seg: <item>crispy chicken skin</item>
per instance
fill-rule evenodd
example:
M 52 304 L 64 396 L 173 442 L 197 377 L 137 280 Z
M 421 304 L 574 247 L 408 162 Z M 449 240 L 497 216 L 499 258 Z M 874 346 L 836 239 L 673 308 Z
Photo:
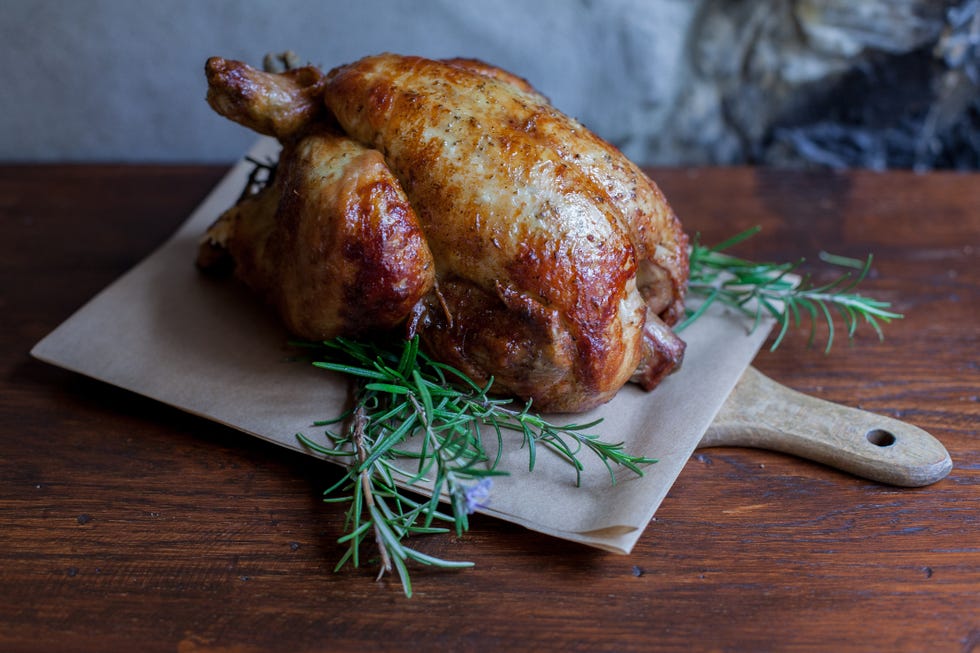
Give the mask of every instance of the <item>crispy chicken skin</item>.
M 466 58 L 441 59 L 442 63 L 488 77 L 511 85 L 524 93 L 532 95 L 542 102 L 549 103 L 548 99 L 537 91 L 527 80 L 507 71 L 477 59 Z
M 411 287 L 380 321 L 378 309 L 336 320 L 347 328 L 376 329 L 407 321 L 434 358 L 457 367 L 480 384 L 493 376 L 496 390 L 533 401 L 541 411 L 581 411 L 608 401 L 630 379 L 650 389 L 680 364 L 684 344 L 668 329 L 682 313 L 687 264 L 687 241 L 678 221 L 655 185 L 617 150 L 553 107 L 522 79 L 481 62 L 380 55 L 337 68 L 322 78 L 322 97 L 330 118 L 304 110 L 306 123 L 296 127 L 288 106 L 291 96 L 306 100 L 304 91 L 280 92 L 283 84 L 310 90 L 321 83 L 272 76 L 273 100 L 225 100 L 211 105 L 249 126 L 278 136 L 285 144 L 275 185 L 229 211 L 261 213 L 262 233 L 292 232 L 267 238 L 269 242 L 287 241 L 291 247 L 310 247 L 306 223 L 337 219 L 317 217 L 344 194 L 323 189 L 330 170 L 347 168 L 369 155 L 330 157 L 325 146 L 296 145 L 321 136 L 319 124 L 335 121 L 346 136 L 375 155 L 371 170 L 389 169 L 407 199 L 376 208 L 395 212 L 403 238 L 392 241 L 397 252 L 412 252 L 379 285 L 387 291 Z M 315 256 L 275 256 L 276 246 L 251 247 L 253 262 L 228 248 L 237 267 L 255 268 L 257 277 L 278 278 L 276 288 L 304 297 L 296 302 L 310 308 L 322 301 L 331 309 L 311 312 L 335 315 L 345 310 L 345 292 L 376 283 L 374 276 L 391 254 L 388 250 L 352 274 L 337 251 L 343 238 L 320 239 Z M 220 61 L 228 79 L 250 78 L 250 90 L 261 84 L 243 63 Z M 300 323 L 282 297 L 274 300 L 291 330 Z M 362 245 L 385 230 L 374 228 L 357 234 Z M 295 270 L 288 275 L 278 269 L 288 257 Z M 233 84 L 208 95 L 234 95 Z M 317 288 L 299 288 L 316 278 Z

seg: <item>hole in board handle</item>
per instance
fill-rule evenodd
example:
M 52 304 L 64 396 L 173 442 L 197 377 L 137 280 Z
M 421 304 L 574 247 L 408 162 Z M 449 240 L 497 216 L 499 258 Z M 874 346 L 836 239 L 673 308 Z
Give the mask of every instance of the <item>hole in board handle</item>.
M 873 445 L 881 447 L 887 447 L 893 445 L 897 439 L 895 435 L 888 431 L 881 429 L 874 429 L 866 432 L 866 439 Z

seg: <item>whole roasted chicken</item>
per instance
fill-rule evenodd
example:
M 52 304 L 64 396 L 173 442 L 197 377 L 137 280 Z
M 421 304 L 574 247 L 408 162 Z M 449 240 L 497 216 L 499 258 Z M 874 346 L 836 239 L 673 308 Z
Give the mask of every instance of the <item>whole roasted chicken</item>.
M 260 133 L 276 137 L 283 146 L 273 179 L 259 191 L 246 194 L 207 231 L 199 252 L 198 265 L 209 270 L 231 270 L 276 308 L 290 331 L 309 339 L 388 334 L 419 335 L 429 355 L 462 371 L 480 384 L 493 377 L 495 391 L 531 400 L 539 411 L 581 411 L 608 401 L 629 380 L 651 389 L 682 362 L 684 343 L 669 329 L 681 315 L 687 275 L 687 237 L 657 186 L 617 150 L 556 109 L 524 80 L 480 61 L 460 59 L 440 61 L 386 54 L 368 57 L 325 73 L 311 66 L 270 73 L 217 57 L 207 61 L 208 101 L 217 112 Z

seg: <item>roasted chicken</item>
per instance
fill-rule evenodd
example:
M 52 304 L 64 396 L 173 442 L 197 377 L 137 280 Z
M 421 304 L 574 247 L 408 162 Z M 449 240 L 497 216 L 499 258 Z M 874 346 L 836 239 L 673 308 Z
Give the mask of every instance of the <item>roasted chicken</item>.
M 531 400 L 542 411 L 581 411 L 608 401 L 630 379 L 650 390 L 681 363 L 684 346 L 670 328 L 682 314 L 687 272 L 687 237 L 657 186 L 615 148 L 557 110 L 524 80 L 482 62 L 465 59 L 440 61 L 386 54 L 369 57 L 323 74 L 313 66 L 271 74 L 234 61 L 212 58 L 206 65 L 209 104 L 222 115 L 281 141 L 282 151 L 273 180 L 260 191 L 246 195 L 210 228 L 202 243 L 197 263 L 204 269 L 229 269 L 273 304 L 294 334 L 316 340 L 375 333 L 419 334 L 428 353 L 482 383 L 493 377 L 495 391 Z

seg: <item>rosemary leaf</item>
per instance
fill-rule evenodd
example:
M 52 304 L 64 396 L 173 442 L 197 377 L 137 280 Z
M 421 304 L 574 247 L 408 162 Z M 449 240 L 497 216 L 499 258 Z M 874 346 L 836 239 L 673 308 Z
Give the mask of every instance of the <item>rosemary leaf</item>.
M 853 290 L 869 275 L 873 259 L 870 255 L 863 260 L 820 252 L 820 261 L 848 270 L 827 284 L 816 286 L 807 275 L 797 280 L 791 277 L 803 262 L 787 263 L 758 263 L 722 253 L 727 249 L 744 241 L 761 230 L 755 226 L 713 247 L 704 246 L 696 237 L 690 251 L 690 273 L 688 295 L 702 300 L 699 307 L 688 311 L 687 318 L 674 329 L 679 332 L 697 320 L 711 305 L 719 304 L 732 308 L 754 320 L 753 329 L 757 327 L 764 313 L 769 313 L 780 327 L 769 350 L 777 349 L 787 334 L 791 324 L 799 326 L 803 314 L 807 315 L 810 323 L 809 346 L 815 342 L 818 324 L 824 323 L 827 327 L 826 353 L 831 350 L 835 337 L 835 312 L 846 328 L 848 338 L 853 338 L 862 318 L 883 338 L 880 323 L 902 318 L 901 314 L 890 310 L 890 303 L 863 296 Z

